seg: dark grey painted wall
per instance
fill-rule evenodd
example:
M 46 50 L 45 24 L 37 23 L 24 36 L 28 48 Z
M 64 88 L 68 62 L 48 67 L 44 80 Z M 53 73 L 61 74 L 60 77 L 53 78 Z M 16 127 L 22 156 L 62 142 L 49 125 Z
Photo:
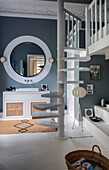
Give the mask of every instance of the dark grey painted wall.
M 44 83 L 48 84 L 50 90 L 52 91 L 56 91 L 57 87 L 56 80 L 57 82 L 57 65 L 56 61 L 57 53 L 57 25 L 56 20 L 34 19 L 18 18 L 4 17 L 0 17 L 0 56 L 2 56 L 5 49 L 9 42 L 11 41 L 15 38 L 20 36 L 27 35 L 35 36 L 45 42 L 49 48 L 55 61 L 52 66 L 50 73 L 41 81 L 33 85 L 24 85 L 15 81 L 9 77 L 5 71 L 2 63 L 0 63 L 0 111 L 2 111 L 2 93 L 6 88 L 7 87 L 12 86 L 16 86 L 17 88 L 22 87 L 36 87 L 40 88 L 40 85 Z
M 81 72 L 80 75 L 80 80 L 84 80 L 85 82 L 85 84 L 81 86 L 86 88 L 86 83 L 93 83 L 94 85 L 94 94 L 92 95 L 88 95 L 82 99 L 80 99 L 81 106 L 82 110 L 82 114 L 84 115 L 84 109 L 87 108 L 93 108 L 95 104 L 96 105 L 100 105 L 100 100 L 103 98 L 107 100 L 108 102 L 109 100 L 109 60 L 105 60 L 105 56 L 101 56 L 97 55 L 99 56 L 92 56 L 92 60 L 88 62 L 84 63 L 80 63 L 80 66 L 89 67 L 89 65 L 96 64 L 96 65 L 100 65 L 101 67 L 101 71 L 100 80 L 89 80 L 89 72 Z

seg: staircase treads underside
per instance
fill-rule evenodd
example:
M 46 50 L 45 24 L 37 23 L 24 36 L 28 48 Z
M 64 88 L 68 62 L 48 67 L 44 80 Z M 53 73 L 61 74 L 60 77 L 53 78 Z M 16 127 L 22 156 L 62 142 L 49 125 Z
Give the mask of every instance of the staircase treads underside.
M 90 68 L 86 67 L 80 67 L 76 68 L 67 68 L 59 69 L 59 71 L 65 71 L 63 72 L 72 71 L 90 71 Z
M 60 92 L 51 92 L 46 94 L 41 95 L 41 97 L 56 98 L 61 98 L 62 97 L 62 93 Z
M 59 117 L 57 113 L 54 113 L 50 112 L 52 113 L 44 112 L 34 112 L 32 115 L 32 119 L 37 119 L 46 118 L 50 118 Z
M 58 128 L 58 123 L 52 120 L 48 119 L 43 119 L 41 120 L 40 120 L 34 123 L 37 125 L 44 126 L 50 127 L 57 128 Z
M 66 52 L 79 51 L 85 52 L 87 51 L 83 48 L 78 48 L 68 47 L 64 47 L 64 51 Z
M 83 81 L 58 81 L 59 84 L 83 84 L 85 82 Z
M 91 57 L 89 56 L 87 57 L 65 57 L 61 58 L 61 60 L 68 61 L 68 60 L 72 60 L 82 62 L 86 62 L 91 60 Z
M 57 103 L 48 103 L 46 104 L 37 104 L 33 105 L 34 110 L 35 109 L 44 111 L 45 110 L 55 108 L 61 106 L 63 104 Z
M 64 52 L 66 52 L 72 55 L 79 55 L 81 57 L 85 57 L 86 55 L 86 50 L 82 48 L 76 48 L 68 47 L 64 47 Z

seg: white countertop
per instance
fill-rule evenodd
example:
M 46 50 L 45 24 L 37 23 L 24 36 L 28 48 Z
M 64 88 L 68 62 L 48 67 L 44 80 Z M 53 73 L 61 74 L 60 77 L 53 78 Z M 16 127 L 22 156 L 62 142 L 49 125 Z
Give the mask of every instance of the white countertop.
M 109 124 L 109 108 L 98 106 L 94 106 L 95 114 L 97 116 L 102 118 L 105 122 L 105 123 Z
M 17 94 L 20 93 L 18 94 L 22 93 L 20 94 L 25 93 L 25 94 L 28 93 L 39 93 L 39 94 L 43 93 L 41 94 L 46 93 L 50 93 L 50 91 L 49 90 L 45 91 L 19 91 L 13 90 L 15 91 L 4 91 L 3 94 L 10 94 L 14 93 L 12 94 L 17 93 Z
M 93 106 L 96 107 L 97 107 L 105 111 L 109 112 L 109 108 L 100 106 L 98 105 Z

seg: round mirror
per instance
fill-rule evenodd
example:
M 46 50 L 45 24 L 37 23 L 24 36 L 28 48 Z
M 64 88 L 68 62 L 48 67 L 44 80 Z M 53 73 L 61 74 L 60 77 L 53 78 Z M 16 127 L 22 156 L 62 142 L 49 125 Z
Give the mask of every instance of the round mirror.
M 11 65 L 15 72 L 22 76 L 27 77 L 35 76 L 36 75 L 40 73 L 43 69 L 45 65 L 45 55 L 43 51 L 38 45 L 31 43 L 22 43 L 20 44 L 14 48 L 12 52 L 10 57 L 10 61 Z
M 52 64 L 53 63 L 48 61 L 52 58 L 51 53 L 49 49 L 45 43 L 41 40 L 40 39 L 33 36 L 22 36 L 17 38 L 16 38 L 9 43 L 6 48 L 3 55 L 7 59 L 6 62 L 3 63 L 5 69 L 8 75 L 16 81 L 25 84 L 30 83 L 34 83 L 38 82 L 44 78 L 49 72 L 51 68 Z

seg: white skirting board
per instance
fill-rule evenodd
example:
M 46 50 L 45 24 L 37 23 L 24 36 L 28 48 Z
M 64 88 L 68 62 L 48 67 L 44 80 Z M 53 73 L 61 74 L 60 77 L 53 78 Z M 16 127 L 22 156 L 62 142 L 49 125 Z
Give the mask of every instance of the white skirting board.
M 100 127 L 100 123 L 97 122 L 96 124 L 94 121 L 94 123 L 90 120 L 88 118 L 84 117 L 83 120 L 83 124 L 86 129 L 90 132 L 91 132 L 91 134 L 97 138 L 104 146 L 109 148 L 109 124 L 103 123 L 102 122 Z M 106 127 L 107 131 L 105 133 L 104 129 L 105 131 L 104 127 Z

